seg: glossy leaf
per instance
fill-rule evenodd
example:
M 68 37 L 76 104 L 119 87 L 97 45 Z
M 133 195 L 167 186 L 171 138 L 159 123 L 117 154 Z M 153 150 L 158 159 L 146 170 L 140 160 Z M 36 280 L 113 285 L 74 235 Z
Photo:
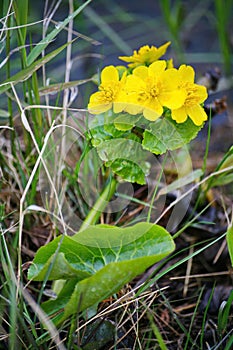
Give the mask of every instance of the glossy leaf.
M 119 115 L 114 119 L 114 124 L 117 129 L 120 130 L 124 131 L 131 130 L 138 122 L 141 117 L 140 115 L 131 115 L 129 114 L 123 113 Z
M 174 247 L 174 243 L 168 232 L 162 227 L 148 223 L 139 223 L 131 227 L 122 228 L 106 225 L 101 225 L 93 226 L 76 234 L 72 237 L 65 236 L 59 237 L 47 245 L 39 249 L 28 273 L 28 278 L 35 280 L 44 280 L 47 276 L 49 280 L 60 279 L 68 280 L 59 294 L 57 300 L 49 300 L 43 304 L 44 310 L 49 313 L 57 312 L 60 308 L 64 308 L 64 315 L 62 312 L 60 321 L 65 319 L 78 310 L 82 311 L 97 303 L 116 292 L 124 285 L 143 272 L 150 266 L 163 258 L 173 251 Z
M 143 148 L 155 154 L 162 154 L 169 150 L 174 150 L 181 147 L 190 141 L 197 136 L 197 134 L 202 127 L 202 126 L 199 127 L 193 124 L 193 122 L 189 119 L 185 122 L 181 124 L 177 123 L 168 116 L 164 118 L 161 118 L 154 122 L 149 124 L 149 128 L 144 131 L 142 144 Z
M 109 166 L 116 174 L 121 176 L 125 181 L 135 182 L 141 184 L 146 184 L 146 177 L 149 173 L 150 166 L 148 160 L 150 155 L 148 151 L 143 150 L 140 143 L 130 139 L 120 138 L 115 139 L 107 140 L 96 147 L 98 154 L 102 161 L 104 161 L 106 166 Z

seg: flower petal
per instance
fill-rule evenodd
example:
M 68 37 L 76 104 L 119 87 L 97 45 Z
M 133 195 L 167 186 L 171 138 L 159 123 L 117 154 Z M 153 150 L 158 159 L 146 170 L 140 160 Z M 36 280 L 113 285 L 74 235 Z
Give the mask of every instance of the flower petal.
M 143 111 L 143 114 L 145 118 L 146 119 L 150 121 L 154 121 L 158 119 L 161 115 L 161 114 L 156 113 L 154 110 L 145 108 Z
M 170 41 L 166 43 L 159 47 L 158 46 L 157 53 L 157 59 L 164 55 L 168 47 L 171 43 Z
M 204 102 L 207 98 L 208 96 L 206 87 L 201 85 L 195 84 L 194 85 L 196 90 L 195 95 L 199 96 L 198 97 L 198 102 L 200 103 Z
M 145 105 L 144 106 L 143 114 L 145 118 L 149 120 L 154 121 L 160 117 L 161 116 L 163 112 L 163 108 L 159 102 L 158 99 L 152 99 L 148 101 L 147 101 Z
M 183 89 L 179 89 L 169 92 L 162 92 L 159 97 L 159 100 L 162 105 L 167 107 L 171 109 L 176 109 L 181 107 L 184 103 L 187 95 L 185 90 Z
M 183 107 L 176 109 L 172 110 L 172 111 L 171 115 L 173 120 L 174 120 L 178 123 L 182 123 L 186 121 L 188 116 L 184 107 Z
M 95 114 L 99 114 L 104 112 L 108 110 L 112 107 L 112 103 L 110 102 L 104 103 L 103 100 L 103 94 L 101 91 L 97 91 L 99 92 L 94 93 L 90 96 L 90 100 L 88 105 L 88 109 L 90 113 Z
M 150 76 L 156 76 L 161 74 L 166 68 L 166 61 L 164 60 L 158 60 L 160 61 L 156 61 L 151 64 L 148 68 L 148 72 Z
M 148 67 L 142 66 L 138 66 L 138 67 L 134 69 L 133 74 L 133 76 L 136 76 L 142 79 L 143 80 L 147 78 L 148 76 Z
M 182 81 L 187 82 L 193 83 L 194 81 L 195 74 L 194 69 L 190 66 L 184 65 L 184 64 L 179 67 L 179 71 L 181 78 Z
M 171 68 L 166 70 L 165 70 L 161 76 L 161 77 L 163 84 L 163 89 L 168 90 L 174 90 L 180 85 L 181 79 L 180 75 L 177 69 L 173 68 Z
M 124 111 L 132 115 L 136 115 L 137 114 L 142 113 L 143 109 L 143 106 L 136 103 L 127 103 L 124 108 Z
M 206 113 L 203 108 L 199 105 L 193 105 L 195 106 L 187 107 L 186 109 L 187 113 L 192 120 L 195 125 L 199 126 L 203 124 L 203 122 L 207 120 L 208 118 Z
M 110 81 L 119 81 L 119 74 L 117 69 L 113 66 L 108 66 L 104 68 L 101 73 L 101 80 L 102 84 L 103 84 Z

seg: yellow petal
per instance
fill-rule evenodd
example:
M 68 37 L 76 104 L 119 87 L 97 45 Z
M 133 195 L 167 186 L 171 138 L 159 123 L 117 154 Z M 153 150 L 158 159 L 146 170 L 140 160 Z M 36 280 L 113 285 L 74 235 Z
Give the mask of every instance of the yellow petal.
M 127 103 L 124 107 L 124 111 L 132 115 L 136 115 L 137 114 L 142 113 L 143 109 L 143 106 L 135 103 Z
M 166 70 L 162 73 L 161 77 L 163 85 L 163 89 L 170 90 L 174 90 L 180 85 L 181 79 L 180 75 L 177 69 L 173 68 L 171 68 Z
M 199 105 L 193 105 L 195 106 L 187 107 L 186 110 L 189 116 L 192 120 L 195 125 L 199 126 L 203 124 L 203 122 L 207 120 L 208 118 L 206 113 L 203 108 Z
M 107 104 L 91 105 L 89 103 L 88 108 L 88 109 L 91 114 L 99 114 L 103 113 L 107 111 L 112 108 L 112 103 L 107 103 Z
M 159 96 L 159 100 L 162 105 L 167 107 L 171 109 L 175 109 L 179 108 L 184 105 L 187 95 L 186 91 L 183 89 L 179 89 L 169 92 L 162 92 Z
M 116 99 L 113 104 L 113 109 L 114 113 L 119 113 L 123 111 L 126 105 L 127 100 L 127 96 L 124 91 L 121 91 L 118 95 Z
M 161 116 L 163 112 L 163 108 L 159 102 L 158 99 L 152 99 L 148 101 L 147 102 L 144 106 L 143 114 L 146 119 L 153 121 L 157 119 Z
M 106 103 L 103 99 L 103 94 L 101 91 L 97 91 L 99 92 L 94 93 L 90 96 L 90 100 L 88 105 L 88 109 L 90 113 L 95 114 L 99 114 L 104 112 L 108 110 L 112 107 L 112 103 L 108 102 Z
M 186 121 L 188 116 L 187 115 L 186 111 L 184 107 L 183 107 L 176 109 L 172 110 L 172 114 L 171 115 L 173 120 L 174 120 L 178 123 L 182 123 Z
M 114 102 L 113 105 L 113 112 L 115 113 L 119 113 L 123 111 L 126 105 L 126 103 L 124 102 Z
M 194 81 L 195 74 L 194 70 L 191 66 L 187 66 L 183 64 L 179 67 L 179 71 L 181 78 L 182 81 L 184 82 L 188 82 L 193 83 Z
M 126 62 L 132 62 L 134 60 L 134 56 L 119 56 L 118 58 Z
M 145 87 L 145 82 L 139 77 L 135 75 L 129 75 L 131 76 L 127 76 L 126 82 L 125 84 L 125 88 L 126 92 L 130 92 L 139 91 L 142 89 L 143 91 Z M 135 71 L 137 69 L 136 67 Z M 138 68 L 140 68 L 139 66 Z M 146 68 L 145 66 L 144 68 Z
M 159 114 L 153 110 L 151 109 L 146 108 L 143 110 L 143 114 L 145 118 L 146 119 L 150 121 L 154 121 L 158 119 L 161 115 L 162 114 Z
M 201 85 L 194 84 L 196 89 L 195 95 L 197 95 L 199 99 L 198 100 L 199 103 L 201 103 L 205 101 L 206 100 L 208 96 L 206 87 Z
M 168 61 L 167 59 L 167 69 L 175 68 L 174 67 L 173 60 L 171 57 Z
M 156 76 L 161 74 L 166 68 L 166 61 L 164 60 L 158 60 L 160 61 L 156 61 L 151 64 L 148 68 L 149 72 L 148 71 L 149 75 Z
M 148 76 L 148 67 L 142 66 L 138 66 L 140 67 L 135 68 L 133 72 L 133 75 L 138 77 L 142 79 L 143 80 L 145 80 Z
M 105 82 L 114 81 L 119 81 L 119 77 L 118 70 L 113 66 L 108 66 L 104 68 L 101 73 L 101 81 L 103 85 Z
M 165 54 L 166 51 L 168 46 L 172 43 L 170 41 L 166 43 L 161 46 L 157 49 L 157 52 L 158 58 Z

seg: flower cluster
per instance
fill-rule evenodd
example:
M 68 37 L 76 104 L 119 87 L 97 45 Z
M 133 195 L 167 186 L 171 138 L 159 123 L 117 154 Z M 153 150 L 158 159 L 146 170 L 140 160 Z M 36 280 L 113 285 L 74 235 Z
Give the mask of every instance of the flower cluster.
M 172 119 L 178 123 L 182 123 L 186 121 L 188 117 L 192 120 L 195 125 L 200 126 L 207 120 L 207 116 L 202 105 L 207 97 L 206 87 L 194 83 L 195 75 L 194 69 L 190 66 L 182 64 L 178 69 L 173 67 L 172 61 L 161 60 L 160 57 L 165 53 L 170 41 L 158 48 L 146 46 L 142 47 L 131 56 L 118 57 L 128 63 L 128 69 L 120 67 L 108 66 L 103 69 L 101 73 L 101 83 L 99 86 L 99 91 L 92 94 L 88 106 L 88 110 L 93 114 L 100 114 L 112 109 L 114 113 L 126 112 L 132 115 L 143 114 L 144 118 L 150 121 L 154 121 L 163 115 L 164 110 L 170 110 Z

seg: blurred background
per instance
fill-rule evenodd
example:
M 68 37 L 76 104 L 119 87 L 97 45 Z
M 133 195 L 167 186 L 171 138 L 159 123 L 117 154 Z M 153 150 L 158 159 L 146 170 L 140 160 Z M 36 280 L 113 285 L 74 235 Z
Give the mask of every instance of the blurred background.
M 175 66 L 185 62 L 194 66 L 200 76 L 208 70 L 218 67 L 223 73 L 229 76 L 232 72 L 233 30 L 232 22 L 233 14 L 233 0 L 206 0 L 202 1 L 188 0 L 146 0 L 142 1 L 122 0 L 94 0 L 74 19 L 74 38 L 80 32 L 80 38 L 73 45 L 73 56 L 72 79 L 82 79 L 95 73 L 104 66 L 111 64 L 117 65 L 122 63 L 117 57 L 121 55 L 131 55 L 133 51 L 145 44 L 159 46 L 167 41 L 171 41 L 171 45 L 166 54 L 166 58 L 173 57 Z M 85 1 L 62 0 L 58 1 L 45 0 L 38 2 L 31 3 L 29 11 L 31 22 L 40 20 L 50 16 L 54 12 L 53 20 L 47 31 L 51 30 L 54 23 L 64 20 L 69 13 L 70 3 L 75 9 Z M 54 66 L 55 72 L 50 69 L 50 75 L 58 80 L 63 78 L 65 73 L 65 59 L 60 55 L 59 63 Z M 40 39 L 42 31 L 42 23 L 32 27 L 34 42 Z M 50 45 L 51 50 L 67 40 L 66 30 L 59 34 L 59 41 L 55 41 Z
M 175 66 L 185 63 L 193 66 L 196 71 L 196 80 L 209 81 L 213 85 L 208 102 L 211 103 L 217 99 L 227 98 L 228 112 L 224 112 L 213 119 L 213 126 L 218 132 L 214 134 L 218 141 L 213 140 L 213 147 L 223 147 L 225 152 L 232 143 L 233 115 L 232 107 L 233 95 L 233 79 L 232 75 L 233 59 L 233 28 L 232 24 L 233 12 L 233 0 L 146 0 L 142 1 L 122 0 L 92 0 L 79 15 L 75 17 L 73 24 L 73 38 L 77 38 L 72 45 L 72 63 L 70 80 L 80 80 L 90 78 L 99 73 L 103 66 L 125 64 L 117 58 L 122 55 L 132 55 L 133 51 L 144 45 L 159 46 L 170 40 L 172 42 L 165 56 L 166 60 L 172 56 Z M 37 45 L 41 38 L 49 33 L 72 12 L 86 2 L 82 0 L 43 0 L 39 1 L 29 1 L 29 11 L 28 23 L 40 22 L 27 28 L 30 33 L 32 45 Z M 46 77 L 50 84 L 64 82 L 66 70 L 66 53 L 64 49 L 58 56 L 46 65 Z M 98 88 L 93 82 L 78 86 L 78 94 L 73 103 L 73 108 L 86 108 L 91 93 Z M 54 50 L 67 42 L 68 30 L 62 30 L 46 49 L 46 53 Z M 13 74 L 21 69 L 21 62 L 18 50 L 11 57 L 11 69 Z M 59 98 L 57 95 L 50 95 L 50 101 L 57 103 L 63 98 L 61 93 Z M 0 1 L 0 15 L 4 15 L 4 6 L 8 1 Z M 3 81 L 4 71 L 0 74 Z M 15 47 L 17 50 L 17 43 L 15 39 Z

